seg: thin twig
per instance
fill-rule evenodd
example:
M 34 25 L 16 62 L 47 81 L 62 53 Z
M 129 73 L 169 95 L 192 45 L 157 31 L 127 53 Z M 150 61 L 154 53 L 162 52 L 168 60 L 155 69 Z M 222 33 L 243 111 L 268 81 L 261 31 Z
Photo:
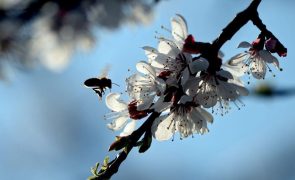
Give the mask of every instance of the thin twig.
M 118 170 L 122 162 L 125 160 L 132 148 L 136 146 L 136 144 L 140 138 L 146 131 L 150 131 L 151 129 L 151 127 L 154 121 L 161 113 L 155 112 L 153 112 L 145 122 L 135 131 L 132 134 L 128 136 L 129 140 L 130 140 L 128 145 L 119 153 L 115 159 L 110 162 L 107 169 L 103 171 L 101 170 L 98 174 L 100 175 L 92 179 L 93 180 L 103 180 L 110 179 Z

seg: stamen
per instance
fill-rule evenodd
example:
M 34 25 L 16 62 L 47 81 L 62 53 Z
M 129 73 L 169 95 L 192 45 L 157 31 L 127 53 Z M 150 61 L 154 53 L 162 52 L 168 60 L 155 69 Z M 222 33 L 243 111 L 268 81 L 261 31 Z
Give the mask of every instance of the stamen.
M 164 27 L 166 26 L 161 25 L 161 27 L 162 29 L 168 31 L 166 32 L 172 33 L 172 31 L 168 28 Z

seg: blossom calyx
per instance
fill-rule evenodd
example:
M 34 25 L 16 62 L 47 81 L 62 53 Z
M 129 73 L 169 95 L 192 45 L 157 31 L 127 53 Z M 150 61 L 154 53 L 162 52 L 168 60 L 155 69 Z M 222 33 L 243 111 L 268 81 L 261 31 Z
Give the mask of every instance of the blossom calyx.
M 128 143 L 128 141 L 129 141 L 127 136 L 116 136 L 116 141 L 111 144 L 109 148 L 109 151 L 115 150 L 117 151 L 125 147 Z
M 147 111 L 143 110 L 141 111 L 137 110 L 137 101 L 133 100 L 135 101 L 130 102 L 128 105 L 128 110 L 130 118 L 136 120 L 141 119 L 147 116 L 148 115 Z
M 265 41 L 265 46 L 266 50 L 267 50 L 272 53 L 276 53 L 281 57 L 286 57 L 287 55 L 287 49 L 284 47 L 282 45 L 278 40 L 273 38 L 270 38 Z

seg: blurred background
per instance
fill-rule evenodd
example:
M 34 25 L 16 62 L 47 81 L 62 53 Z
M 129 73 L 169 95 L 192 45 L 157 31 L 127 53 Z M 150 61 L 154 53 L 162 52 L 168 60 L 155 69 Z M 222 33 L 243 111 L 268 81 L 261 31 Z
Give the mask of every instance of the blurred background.
M 0 179 L 61 180 L 67 179 L 76 180 L 85 179 L 91 175 L 89 168 L 102 161 L 107 154 L 112 160 L 116 154 L 107 152 L 109 146 L 120 132 L 113 132 L 106 128 L 107 121 L 103 119 L 103 115 L 109 112 L 104 103 L 104 98 L 101 102 L 92 91 L 83 87 L 84 80 L 98 75 L 108 63 L 111 67 L 108 77 L 121 86 L 112 88 L 112 92 L 125 92 L 124 79 L 135 70 L 135 63 L 146 58 L 141 47 L 146 45 L 157 46 L 157 41 L 154 37 L 156 31 L 169 37 L 169 33 L 161 29 L 161 25 L 170 28 L 170 18 L 177 13 L 182 14 L 188 22 L 189 32 L 193 34 L 198 41 L 212 41 L 236 14 L 248 6 L 251 0 L 206 0 L 163 0 L 158 2 L 129 0 L 121 1 L 87 1 L 84 5 L 77 0 L 70 4 L 65 1 L 56 1 L 40 4 L 36 3 L 30 7 L 33 11 L 28 10 L 21 14 L 23 8 L 36 1 L 0 0 L 0 76 L 3 80 L 0 83 L 1 104 L 0 113 Z M 261 97 L 253 94 L 241 100 L 247 105 L 240 110 L 233 105 L 230 113 L 225 116 L 215 115 L 215 122 L 209 126 L 210 133 L 181 140 L 162 142 L 153 141 L 152 147 L 145 154 L 139 154 L 134 148 L 113 179 L 169 180 L 184 179 L 224 179 L 229 180 L 242 179 L 295 179 L 295 110 L 295 95 L 285 95 Z M 265 81 L 279 89 L 292 89 L 295 85 L 294 79 L 295 74 L 294 47 L 295 17 L 294 8 L 295 2 L 290 0 L 279 1 L 270 0 L 262 2 L 259 8 L 260 15 L 263 21 L 288 49 L 288 57 L 279 59 L 283 72 L 278 71 L 273 68 L 276 78 L 269 74 Z M 239 41 L 253 41 L 260 32 L 249 22 L 221 49 L 225 54 L 224 61 L 239 52 L 236 48 Z M 248 89 L 253 89 L 262 81 L 256 81 L 252 78 Z

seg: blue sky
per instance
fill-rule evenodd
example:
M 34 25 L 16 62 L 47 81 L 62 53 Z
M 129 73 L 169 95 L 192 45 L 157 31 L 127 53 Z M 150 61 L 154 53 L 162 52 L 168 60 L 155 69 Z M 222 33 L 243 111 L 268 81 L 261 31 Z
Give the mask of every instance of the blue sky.
M 125 26 L 118 30 L 100 32 L 97 47 L 87 54 L 78 52 L 67 69 L 61 73 L 53 73 L 41 68 L 26 72 L 16 72 L 10 83 L 0 83 L 0 89 L 1 97 L 0 120 L 0 175 L 1 179 L 68 179 L 84 179 L 90 175 L 90 167 L 108 155 L 112 158 L 116 154 L 107 152 L 108 147 L 118 133 L 112 132 L 105 127 L 107 122 L 103 119 L 103 115 L 108 112 L 103 101 L 99 101 L 93 92 L 81 86 L 86 78 L 96 76 L 106 64 L 111 64 L 110 78 L 121 87 L 113 87 L 112 92 L 124 92 L 124 79 L 129 75 L 128 68 L 135 70 L 134 66 L 136 62 L 146 59 L 143 51 L 140 47 L 147 45 L 156 46 L 157 41 L 154 37 L 156 30 L 165 35 L 170 35 L 159 27 L 163 26 L 170 27 L 169 21 L 171 16 L 177 13 L 182 14 L 188 22 L 189 32 L 193 34 L 198 41 L 210 41 L 217 37 L 225 25 L 234 17 L 236 13 L 244 9 L 251 1 L 233 0 L 222 1 L 216 0 L 170 0 L 161 2 L 156 8 L 153 22 L 147 26 Z M 229 114 L 223 117 L 216 115 L 214 124 L 209 126 L 210 133 L 205 135 L 187 139 L 163 142 L 154 141 L 148 152 L 140 154 L 134 149 L 113 179 L 140 179 L 144 180 L 185 179 L 295 179 L 295 157 L 295 143 L 293 139 L 295 132 L 295 113 L 293 109 L 295 105 L 295 97 L 263 99 L 250 96 L 243 99 L 246 106 L 239 110 L 233 105 Z M 268 76 L 266 80 L 280 87 L 295 87 L 294 74 L 294 39 L 295 25 L 292 21 L 295 17 L 293 1 L 281 1 L 269 0 L 262 2 L 259 9 L 260 15 L 266 25 L 281 41 L 288 49 L 288 57 L 279 59 L 284 72 L 275 71 L 276 77 Z M 244 40 L 253 41 L 260 32 L 249 22 L 222 49 L 226 60 L 240 51 L 235 48 L 239 42 Z M 258 83 L 252 79 L 250 87 Z

